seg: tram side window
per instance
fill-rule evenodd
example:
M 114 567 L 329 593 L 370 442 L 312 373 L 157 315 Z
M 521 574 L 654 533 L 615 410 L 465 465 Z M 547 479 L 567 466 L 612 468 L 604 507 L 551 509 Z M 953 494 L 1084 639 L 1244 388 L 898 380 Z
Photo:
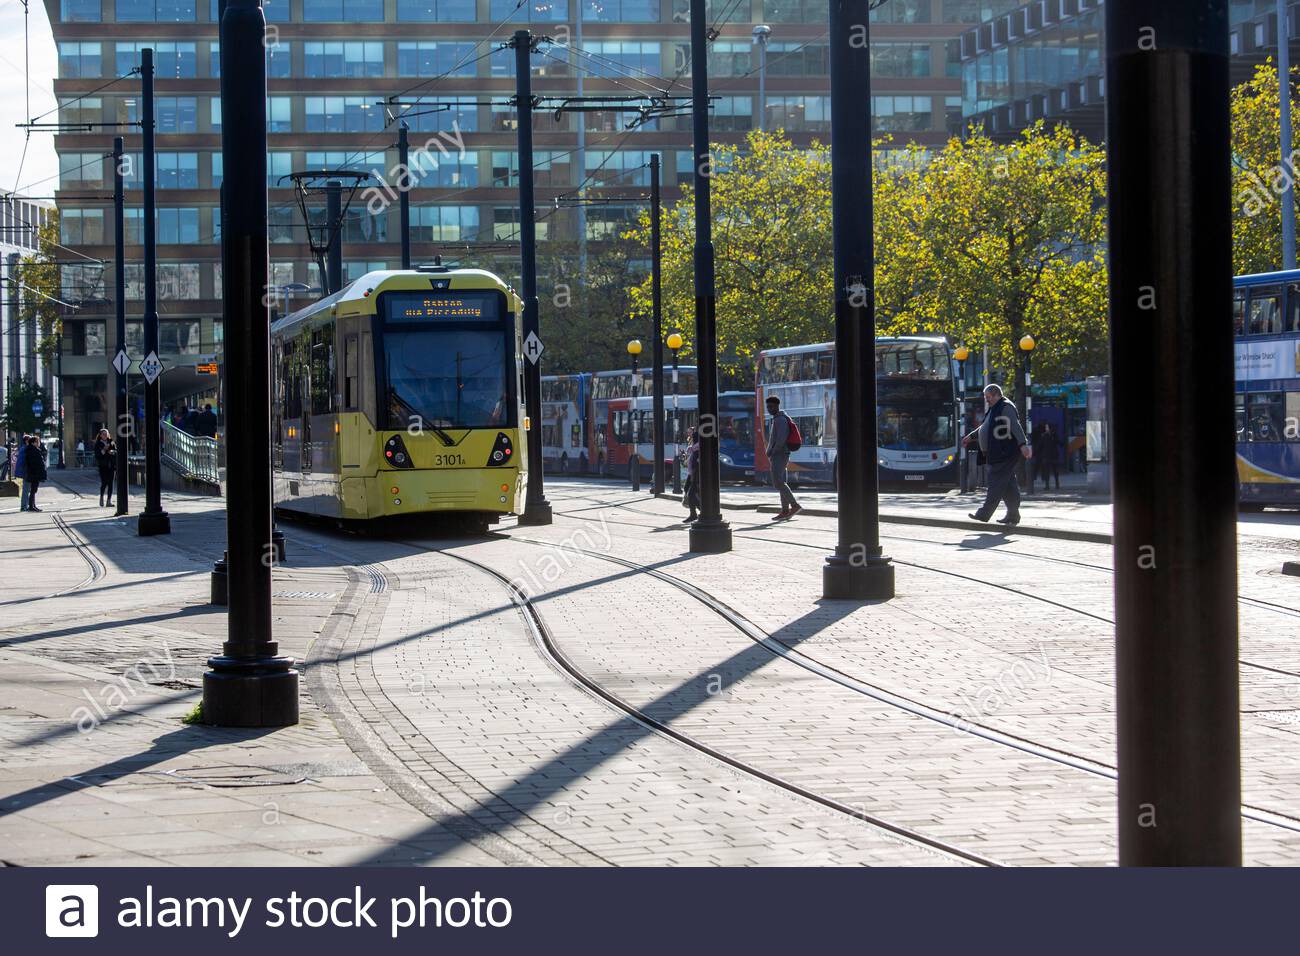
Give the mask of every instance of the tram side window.
M 290 419 L 298 419 L 302 417 L 302 371 L 295 342 L 286 342 L 284 350 L 283 370 L 284 390 L 284 417 Z
M 1281 313 L 1279 300 L 1280 296 L 1277 291 L 1252 293 L 1249 310 L 1249 334 L 1263 334 L 1278 333 L 1282 331 Z
M 344 396 L 344 409 L 357 409 L 359 365 L 358 349 L 359 344 L 357 335 L 349 335 L 345 341 Z
M 1254 393 L 1246 396 L 1246 431 L 1245 440 L 1255 442 L 1282 442 L 1285 426 L 1285 410 L 1284 393 Z
M 334 348 L 334 325 L 331 323 L 311 332 L 311 372 L 310 376 L 311 388 L 311 415 L 328 415 L 335 411 L 334 391 L 335 375 Z

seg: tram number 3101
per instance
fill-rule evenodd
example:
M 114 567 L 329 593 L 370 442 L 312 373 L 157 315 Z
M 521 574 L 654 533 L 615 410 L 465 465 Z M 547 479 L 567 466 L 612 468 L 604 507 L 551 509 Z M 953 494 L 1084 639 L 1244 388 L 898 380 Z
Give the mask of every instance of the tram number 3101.
M 438 454 L 434 456 L 434 467 L 447 467 L 460 466 L 465 464 L 466 460 L 462 454 Z

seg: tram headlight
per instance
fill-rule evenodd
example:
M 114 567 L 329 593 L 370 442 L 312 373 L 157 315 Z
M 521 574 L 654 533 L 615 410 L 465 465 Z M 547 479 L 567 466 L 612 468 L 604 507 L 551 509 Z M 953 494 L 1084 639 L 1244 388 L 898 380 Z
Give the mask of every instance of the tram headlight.
M 487 466 L 492 467 L 504 466 L 510 462 L 513 452 L 512 442 L 509 435 L 504 432 L 499 432 L 495 440 L 493 448 L 488 457 Z
M 414 467 L 400 435 L 392 435 L 386 440 L 384 448 L 384 455 L 387 462 L 394 467 L 408 469 Z

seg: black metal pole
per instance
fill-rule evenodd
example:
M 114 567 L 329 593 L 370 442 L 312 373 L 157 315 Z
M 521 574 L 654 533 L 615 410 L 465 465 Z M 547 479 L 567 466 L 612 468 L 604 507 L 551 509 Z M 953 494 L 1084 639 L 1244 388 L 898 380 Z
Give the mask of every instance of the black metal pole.
M 706 18 L 706 0 L 690 0 L 690 56 L 692 72 L 692 95 L 694 166 L 694 215 L 695 219 L 694 280 L 700 454 L 696 472 L 700 487 L 700 517 L 689 530 L 690 551 L 720 553 L 731 551 L 732 545 L 731 528 L 721 517 L 720 490 L 716 315 L 716 286 L 711 224 L 710 179 L 712 173 L 709 135 L 707 54 L 708 50 L 708 24 Z
M 114 177 L 114 227 L 115 257 L 114 270 L 115 338 L 119 352 L 125 352 L 126 334 L 125 309 L 124 164 L 124 138 L 119 136 L 114 138 L 113 155 Z M 117 506 L 116 515 L 121 516 L 129 514 L 129 467 L 128 456 L 133 428 L 128 406 L 127 375 L 128 367 L 124 367 L 116 376 L 115 389 L 115 416 L 117 423 L 115 439 L 118 446 L 116 462 Z
M 823 597 L 834 599 L 888 599 L 895 595 L 894 567 L 882 550 L 879 537 L 876 388 L 871 163 L 870 66 L 868 0 L 830 0 L 832 146 L 832 195 L 837 403 L 838 542 L 823 568 Z
M 539 302 L 537 291 L 532 119 L 531 66 L 532 36 L 528 30 L 515 31 L 512 43 L 515 51 L 519 165 L 521 261 L 523 302 L 523 335 L 540 337 Z M 524 358 L 525 409 L 529 427 L 526 435 L 528 472 L 525 511 L 519 517 L 519 524 L 532 525 L 551 524 L 553 511 L 545 497 L 542 466 L 540 381 L 540 355 Z
M 682 494 L 683 490 L 682 486 L 680 460 L 678 409 L 679 383 L 679 365 L 678 350 L 673 348 L 672 373 L 672 388 L 673 404 L 672 428 L 674 449 L 673 494 Z
M 401 259 L 401 269 L 411 269 L 410 219 L 410 198 L 409 193 L 411 186 L 408 166 L 409 160 L 409 146 L 408 125 L 404 121 L 399 125 L 398 138 L 399 168 L 399 181 L 397 185 L 399 197 Z
M 223 153 L 235 174 L 225 180 L 226 217 L 222 225 L 226 386 L 227 442 L 228 634 L 220 655 L 209 660 L 210 671 L 204 674 L 203 716 L 204 722 L 223 726 L 264 727 L 291 725 L 298 721 L 298 675 L 291 659 L 279 656 L 272 629 L 272 516 L 269 309 L 265 297 L 268 275 L 268 224 L 266 138 L 266 77 L 262 44 L 266 26 L 258 0 L 228 0 L 219 31 L 224 62 L 241 64 L 239 69 L 222 70 Z
M 156 175 L 155 154 L 154 75 L 153 48 L 146 48 L 141 51 L 141 93 L 140 116 L 142 132 L 142 167 L 141 171 L 143 195 L 142 224 L 144 251 L 144 315 L 145 359 L 157 355 L 159 340 L 157 294 L 155 179 Z M 160 456 L 161 434 L 161 376 L 157 375 L 151 383 L 145 382 L 145 415 L 143 443 L 146 457 L 146 498 L 144 512 L 138 517 L 138 535 L 145 536 L 171 533 L 169 515 L 161 508 L 161 461 Z
M 56 467 L 61 470 L 66 469 L 64 425 L 64 387 L 62 365 L 63 341 L 60 335 L 55 355 L 56 361 L 55 377 L 58 389 L 58 395 L 55 410 L 57 416 L 58 438 L 58 459 Z
M 654 455 L 652 483 L 652 494 L 663 495 L 665 488 L 664 456 L 665 452 L 664 427 L 664 378 L 661 281 L 660 212 L 661 201 L 660 190 L 660 154 L 654 153 L 650 157 L 651 245 L 652 272 L 653 364 L 653 395 L 652 404 Z
M 327 252 L 327 276 L 325 286 L 330 294 L 340 291 L 343 285 L 342 262 L 342 235 L 343 229 L 341 195 L 341 181 L 331 180 L 326 183 L 326 217 L 329 242 Z
M 1108 98 L 1107 124 L 1110 244 L 1111 408 L 1126 410 L 1109 422 L 1113 465 L 1119 811 L 1119 863 L 1128 866 L 1236 866 L 1241 862 L 1235 458 L 1232 325 L 1226 319 L 1232 304 L 1232 212 L 1228 0 L 1130 0 L 1106 5 L 1107 88 L 1124 94 Z

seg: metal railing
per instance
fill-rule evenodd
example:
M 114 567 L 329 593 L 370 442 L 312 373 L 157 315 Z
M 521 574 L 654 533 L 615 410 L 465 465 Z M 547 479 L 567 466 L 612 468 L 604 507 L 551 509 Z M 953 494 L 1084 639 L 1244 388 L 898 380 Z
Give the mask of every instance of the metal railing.
M 162 422 L 162 434 L 161 459 L 164 464 L 185 477 L 216 483 L 220 480 L 218 468 L 218 447 L 216 439 L 191 435 L 169 423 Z

